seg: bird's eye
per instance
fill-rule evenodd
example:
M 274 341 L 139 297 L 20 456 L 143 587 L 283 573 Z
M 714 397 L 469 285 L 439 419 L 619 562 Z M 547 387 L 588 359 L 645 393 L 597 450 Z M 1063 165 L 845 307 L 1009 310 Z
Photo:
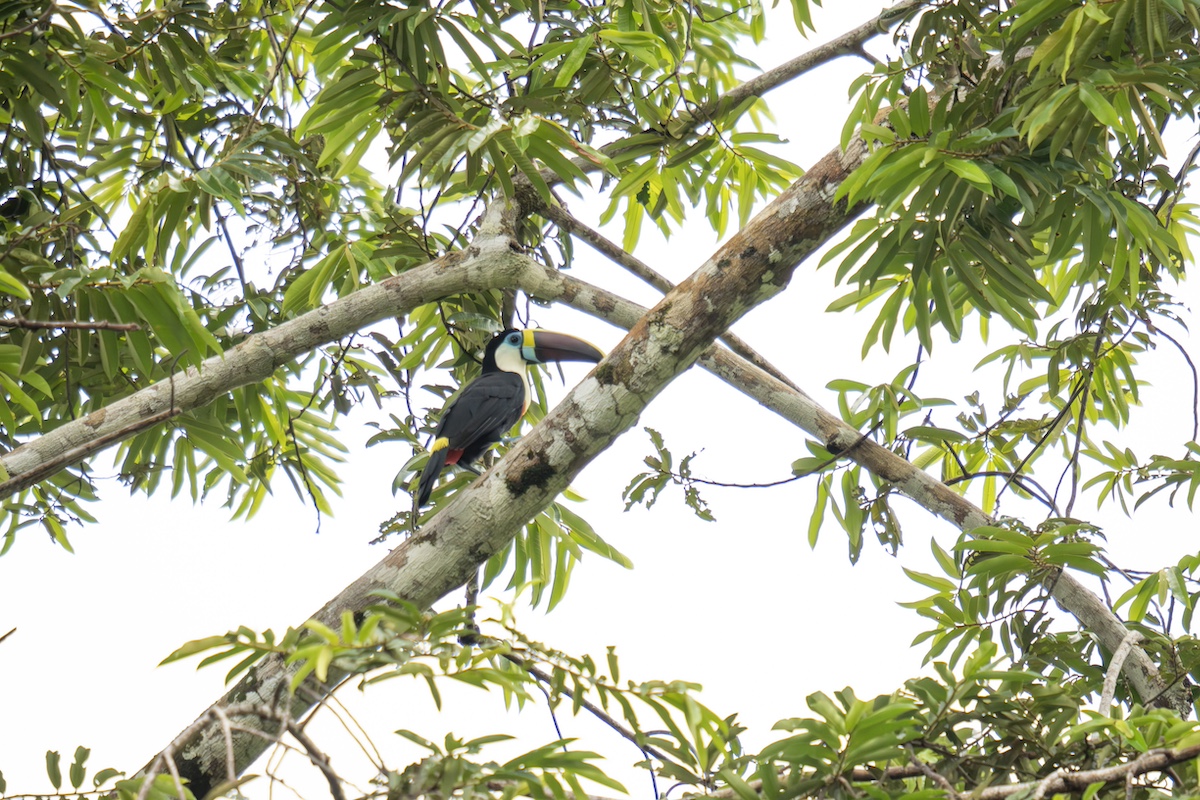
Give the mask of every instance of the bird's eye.
M 515 345 L 519 345 L 522 340 L 521 334 L 518 332 L 513 332 L 508 335 L 507 339 L 510 344 Z

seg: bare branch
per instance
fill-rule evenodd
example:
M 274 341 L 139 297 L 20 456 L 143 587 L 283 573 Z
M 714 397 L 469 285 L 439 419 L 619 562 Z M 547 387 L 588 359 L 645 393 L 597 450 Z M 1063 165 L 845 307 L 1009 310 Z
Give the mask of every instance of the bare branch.
M 571 214 L 563 205 L 544 207 L 538 211 L 561 228 L 581 239 L 599 253 L 605 256 L 648 284 L 663 293 L 669 292 L 673 285 L 667 278 L 615 243 Z
M 14 319 L 0 319 L 0 328 L 40 330 L 46 329 L 134 331 L 141 330 L 141 325 L 134 323 L 121 323 L 109 321 L 53 321 L 31 320 L 18 317 Z
M 651 267 L 572 215 L 563 206 L 547 206 L 539 212 L 564 229 L 581 239 L 593 248 L 664 294 L 674 288 L 674 284 Z M 780 371 L 739 337 L 727 330 L 719 339 L 734 352 L 798 391 L 797 386 Z
M 988 786 L 973 790 L 967 787 L 961 792 L 955 792 L 948 780 L 920 762 L 904 766 L 894 766 L 881 769 L 855 768 L 845 776 L 857 783 L 889 781 L 925 776 L 934 782 L 952 798 L 967 796 L 981 800 L 1003 800 L 1014 795 L 1032 792 L 1033 798 L 1064 792 L 1082 792 L 1095 783 L 1125 782 L 1128 786 L 1134 779 L 1150 773 L 1163 772 L 1172 766 L 1200 756 L 1200 744 L 1176 750 L 1168 749 L 1152 750 L 1131 761 L 1110 767 L 1080 771 L 1060 769 L 1037 781 Z M 724 789 L 703 796 L 723 800 L 734 800 L 741 796 L 732 789 Z M 753 791 L 762 792 L 762 781 L 755 781 L 748 784 Z
M 873 441 L 864 440 L 860 432 L 816 403 L 813 399 L 720 348 L 713 347 L 696 362 L 761 404 L 814 436 L 829 452 L 854 460 L 935 515 L 941 517 L 963 532 L 993 523 L 982 510 L 932 476 Z M 637 324 L 644 310 L 638 305 L 564 273 L 540 268 L 526 271 L 524 289 L 538 298 L 561 301 L 626 328 Z M 1125 638 L 1127 628 L 1103 602 L 1068 572 L 1051 572 L 1043 580 L 1057 602 L 1094 635 L 1109 652 L 1115 652 Z M 1137 695 L 1147 704 L 1162 696 L 1163 702 L 1186 716 L 1191 714 L 1191 697 L 1178 687 L 1168 687 L 1153 660 L 1140 648 L 1134 648 L 1126 664 L 1126 672 Z
M 37 29 L 47 23 L 52 15 L 56 12 L 60 10 L 58 5 L 54 3 L 50 3 L 41 15 L 28 24 L 0 34 L 0 41 L 22 35 Z
M 1106 672 L 1100 702 L 1098 708 L 1099 713 L 1106 715 L 1110 714 L 1117 681 L 1125 661 L 1133 647 L 1145 638 L 1139 631 L 1130 629 L 1113 655 L 1111 662 Z
M 848 154 L 831 154 L 785 191 L 634 325 L 631 333 L 530 432 L 472 486 L 457 494 L 421 529 L 335 597 L 314 618 L 334 625 L 345 611 L 359 611 L 376 602 L 379 592 L 390 592 L 423 609 L 465 583 L 483 562 L 508 544 L 519 528 L 566 488 L 579 471 L 633 425 L 648 403 L 749 309 L 784 290 L 799 262 L 851 219 L 860 209 L 832 205 L 832 191 L 861 160 L 865 150 L 857 144 Z M 492 287 L 519 285 L 522 276 L 554 274 L 514 250 L 511 239 L 499 234 L 511 230 L 502 207 L 492 206 L 470 251 L 421 268 L 424 288 L 435 284 L 445 294 L 488 281 Z M 292 717 L 298 717 L 347 676 L 331 666 L 327 684 L 304 682 L 311 692 L 287 690 L 297 668 L 276 655 L 263 659 L 218 705 L 257 699 L 272 707 L 276 697 L 284 698 Z M 220 727 L 206 722 L 197 726 L 176 759 L 194 794 L 204 795 L 225 776 L 225 747 Z M 389 294 L 355 309 L 358 327 L 377 318 L 374 303 L 391 302 L 385 307 L 393 314 L 416 294 L 411 283 L 393 278 L 384 284 Z M 266 747 L 259 736 L 235 734 L 235 771 L 240 774 Z M 330 305 L 287 324 L 320 322 L 320 339 L 335 338 Z M 380 289 L 372 286 L 337 302 L 344 305 Z M 763 371 L 746 366 L 793 394 L 800 395 Z M 318 339 L 305 327 L 291 334 Z M 262 720 L 249 716 L 245 722 L 267 729 Z M 459 286 L 444 281 L 453 272 Z M 473 276 L 467 265 L 485 273 Z M 241 360 L 227 355 L 224 363 Z
M 0 457 L 0 474 L 8 478 L 0 483 L 0 498 L 22 490 L 60 470 L 168 418 L 205 405 L 234 388 L 265 380 L 279 367 L 317 347 L 342 338 L 363 327 L 456 292 L 495 289 L 511 285 L 524 260 L 509 247 L 509 239 L 496 233 L 503 231 L 503 222 L 484 220 L 490 235 L 482 231 L 469 252 L 456 252 L 369 287 L 261 333 L 252 335 L 230 350 L 206 360 L 199 369 L 193 367 L 47 433 Z
M 1164 337 L 1178 349 L 1188 365 L 1191 374 L 1193 391 L 1192 412 L 1193 419 L 1192 434 L 1192 440 L 1196 441 L 1200 436 L 1200 374 L 1198 374 L 1196 366 L 1186 349 L 1175 337 L 1156 327 L 1153 333 Z
M 569 687 L 565 686 L 561 688 L 562 694 L 576 702 L 599 720 L 636 746 L 644 754 L 658 759 L 664 762 L 673 760 L 651 746 L 639 741 L 635 733 L 601 708 L 585 698 L 576 699 L 574 692 Z M 504 657 L 531 675 L 540 682 L 548 686 L 553 686 L 552 678 L 532 663 L 518 655 L 507 653 Z
M 912 745 L 906 743 L 905 748 L 909 754 L 910 763 L 920 771 L 927 778 L 945 791 L 947 796 L 951 800 L 959 800 L 960 795 L 947 778 L 934 770 L 927 764 L 919 760 Z
M 318 748 L 300 725 L 289 719 L 286 726 L 288 731 L 304 748 L 312 764 L 320 770 L 328 782 L 333 800 L 347 800 L 341 784 L 341 778 L 331 767 L 329 757 Z
M 1013 795 L 1031 791 L 1039 792 L 1043 795 L 1067 791 L 1083 791 L 1092 784 L 1125 781 L 1150 773 L 1163 771 L 1171 766 L 1200 756 L 1200 744 L 1179 750 L 1153 750 L 1128 763 L 1100 769 L 1073 772 L 1060 770 L 1041 781 L 987 787 L 972 795 L 980 800 L 1002 800 Z
M 694 111 L 685 111 L 666 125 L 673 137 L 685 137 L 726 109 L 731 108 L 752 96 L 760 96 L 789 82 L 820 65 L 846 55 L 866 55 L 863 46 L 866 41 L 885 32 L 909 11 L 918 7 L 928 0 L 903 0 L 877 16 L 828 43 L 768 71 L 734 88 L 711 103 Z M 600 172 L 601 166 L 593 160 L 577 158 L 571 162 L 586 173 Z M 601 152 L 611 156 L 619 153 L 629 145 L 622 139 L 600 148 Z M 550 169 L 542 169 L 538 175 L 550 186 L 563 182 L 558 173 Z
M 887 31 L 889 27 L 908 12 L 921 6 L 927 0 L 903 0 L 872 19 L 836 38 L 737 86 L 711 103 L 698 109 L 693 113 L 682 117 L 670 127 L 677 136 L 692 131 L 726 109 L 735 107 L 749 97 L 760 96 L 793 80 L 817 67 L 843 56 L 859 56 L 875 62 L 863 49 L 863 44 L 870 39 Z

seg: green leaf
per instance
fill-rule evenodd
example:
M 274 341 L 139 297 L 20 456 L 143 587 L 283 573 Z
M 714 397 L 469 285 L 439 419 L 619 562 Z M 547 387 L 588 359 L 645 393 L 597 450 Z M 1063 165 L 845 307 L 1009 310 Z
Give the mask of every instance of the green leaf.
M 583 63 L 593 43 L 590 37 L 584 36 L 575 42 L 568 54 L 559 67 L 555 76 L 554 85 L 557 88 L 567 87 Z
M 993 194 L 993 186 L 987 172 L 979 165 L 972 161 L 959 158 L 949 158 L 943 161 L 952 172 L 968 181 L 977 188 L 989 194 Z
M 75 750 L 74 759 L 69 770 L 69 776 L 72 787 L 77 790 L 81 787 L 86 776 L 85 764 L 90 754 L 90 750 L 81 746 Z
M 47 775 L 51 783 L 55 790 L 60 789 L 62 784 L 62 777 L 60 765 L 60 754 L 56 751 L 46 751 L 45 760 Z
M 0 292 L 18 297 L 27 300 L 31 300 L 31 295 L 28 288 L 4 269 L 0 269 Z
M 671 65 L 674 59 L 670 50 L 660 38 L 654 34 L 644 31 L 620 31 L 609 29 L 600 30 L 599 36 L 602 40 L 618 47 L 654 69 L 660 69 Z
M 1087 83 L 1079 83 L 1079 89 L 1080 97 L 1089 112 L 1102 124 L 1114 129 L 1120 129 L 1122 124 L 1120 118 L 1112 104 L 1093 86 Z
M 110 768 L 105 768 L 96 773 L 93 777 L 93 785 L 98 788 L 102 786 L 113 778 L 125 774 L 118 770 Z M 0 786 L 0 794 L 4 791 Z

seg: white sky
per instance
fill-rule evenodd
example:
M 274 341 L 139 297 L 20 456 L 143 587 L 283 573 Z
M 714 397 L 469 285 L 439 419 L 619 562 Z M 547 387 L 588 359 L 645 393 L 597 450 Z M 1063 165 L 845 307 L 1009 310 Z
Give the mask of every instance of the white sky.
M 703 490 L 718 522 L 700 522 L 669 489 L 653 510 L 622 511 L 621 491 L 652 449 L 641 425 L 658 428 L 677 457 L 699 449 L 695 474 L 725 481 L 769 481 L 788 476 L 792 460 L 805 454 L 805 435 L 707 374 L 692 370 L 675 381 L 646 412 L 638 426 L 588 467 L 575 486 L 590 501 L 578 510 L 636 565 L 630 572 L 591 556 L 576 570 L 566 600 L 552 613 L 518 607 L 518 622 L 534 638 L 571 653 L 602 657 L 607 645 L 617 645 L 624 679 L 683 679 L 704 684 L 703 701 L 722 715 L 739 712 L 751 750 L 769 741 L 774 720 L 807 714 L 805 695 L 853 685 L 861 698 L 892 691 L 921 670 L 922 651 L 908 648 L 923 622 L 895 604 L 925 596 L 901 571 L 902 566 L 930 571 L 929 537 L 949 548 L 957 533 L 904 499 L 896 500 L 907 544 L 894 559 L 869 540 L 857 567 L 847 563 L 845 537 L 830 515 L 815 552 L 805 540 L 816 481 L 808 480 L 769 490 Z M 60 750 L 67 764 L 77 744 L 93 748 L 89 767 L 135 771 L 222 693 L 222 667 L 195 672 L 194 663 L 154 666 L 183 642 L 238 627 L 283 629 L 297 625 L 385 553 L 369 543 L 379 524 L 408 499 L 391 497 L 391 478 L 411 454 L 398 445 L 361 448 L 370 431 L 351 423 L 342 431 L 353 452 L 341 470 L 345 494 L 316 536 L 314 511 L 300 505 L 285 482 L 254 521 L 233 523 L 218 506 L 128 496 L 115 480 L 103 484 L 97 525 L 70 531 L 76 554 L 67 554 L 30 530 L 0 562 L 0 633 L 17 628 L 0 650 L 0 765 L 11 792 L 50 791 L 42 762 L 46 749 Z M 828 302 L 842 293 L 810 258 L 786 293 L 751 314 L 734 330 L 819 400 L 835 407 L 825 384 L 836 377 L 884 383 L 913 358 L 916 342 L 903 341 L 861 363 L 858 350 L 873 313 L 824 315 Z M 447 713 L 436 715 L 422 684 L 393 681 L 364 695 L 350 688 L 339 693 L 397 768 L 415 751 L 390 731 L 405 727 L 437 741 L 449 730 L 466 737 L 501 732 L 527 736 L 494 757 L 529 749 L 555 737 L 544 708 L 506 714 L 499 695 L 444 685 Z M 791 160 L 808 166 L 838 142 L 849 81 L 866 68 L 859 60 L 843 59 L 768 96 Z M 1177 451 L 1191 429 L 1191 384 L 1179 354 L 1164 350 L 1146 356 L 1140 376 L 1151 381 L 1131 430 L 1110 438 L 1132 445 L 1140 456 Z M 1154 570 L 1178 558 L 1196 522 L 1155 502 L 1134 521 L 1084 500 L 1075 513 L 1103 524 L 1118 564 Z M 998 371 L 970 371 L 986 350 L 970 332 L 952 350 L 943 337 L 917 383 L 918 394 L 959 399 L 979 387 L 992 410 L 999 406 Z M 676 281 L 693 271 L 718 245 L 699 212 L 694 222 L 666 243 L 647 225 L 637 255 Z M 582 746 L 609 754 L 611 771 L 635 796 L 650 797 L 649 781 L 630 766 L 641 754 L 617 736 L 566 712 L 559 718 L 566 736 L 588 736 Z M 655 295 L 580 244 L 576 274 L 649 305 Z M 537 310 L 537 324 L 577 332 L 606 349 L 622 336 L 608 325 L 559 310 Z M 763 51 L 753 56 L 765 69 L 806 49 L 780 7 Z M 852 0 L 819 15 L 817 43 L 862 22 L 879 5 Z M 356 775 L 354 747 L 329 716 L 310 730 L 344 774 Z M 290 777 L 312 797 L 327 796 L 319 777 Z M 603 205 L 575 202 L 571 210 L 593 223 Z M 245 786 L 250 797 L 266 797 L 266 783 Z M 578 380 L 587 367 L 566 365 L 567 381 Z M 991 346 L 1005 343 L 997 323 Z M 1006 513 L 1039 513 L 1008 505 Z

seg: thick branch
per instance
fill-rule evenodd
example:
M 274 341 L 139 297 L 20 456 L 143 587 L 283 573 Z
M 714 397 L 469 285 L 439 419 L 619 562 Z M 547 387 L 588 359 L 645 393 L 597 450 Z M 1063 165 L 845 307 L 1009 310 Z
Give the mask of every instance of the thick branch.
M 890 483 L 927 510 L 966 532 L 993 522 L 980 508 L 898 455 L 872 441 L 815 402 L 812 398 L 721 348 L 713 347 L 700 357 L 699 363 L 718 377 L 817 438 L 831 453 L 844 455 Z M 643 307 L 560 272 L 528 262 L 521 288 L 535 297 L 563 302 L 629 329 L 643 319 Z M 1115 653 L 1125 640 L 1128 630 L 1096 594 L 1085 588 L 1071 573 L 1054 572 L 1044 582 L 1058 604 L 1076 618 L 1110 653 Z M 1168 687 L 1155 664 L 1142 648 L 1134 647 L 1123 670 L 1143 703 L 1164 702 L 1186 717 L 1191 715 L 1192 703 L 1183 686 Z M 841 157 L 835 150 L 815 166 L 809 175 L 820 169 L 835 169 L 830 162 Z
M 982 510 L 932 476 L 875 442 L 863 439 L 860 432 L 820 406 L 812 398 L 720 348 L 712 348 L 700 357 L 698 364 L 774 412 L 816 437 L 829 452 L 845 455 L 894 486 L 927 510 L 965 531 L 993 523 Z M 556 299 L 596 315 L 626 328 L 641 317 L 642 307 L 568 276 L 554 271 L 526 272 L 528 284 L 522 288 L 543 299 Z M 1102 601 L 1068 572 L 1049 575 L 1045 582 L 1057 603 L 1072 615 L 1112 654 L 1122 645 L 1128 630 Z M 1141 701 L 1148 703 L 1161 697 L 1184 717 L 1191 715 L 1191 699 L 1181 686 L 1168 691 L 1156 665 L 1143 649 L 1135 647 L 1130 653 L 1125 671 Z
M 520 440 L 497 465 L 471 486 L 453 497 L 419 533 L 402 544 L 322 608 L 314 618 L 336 627 L 344 611 L 358 612 L 376 602 L 379 592 L 391 592 L 422 608 L 464 584 L 484 561 L 508 544 L 522 525 L 552 501 L 590 461 L 635 424 L 644 407 L 746 311 L 784 289 L 800 261 L 831 236 L 858 211 L 830 203 L 837 185 L 862 160 L 861 146 L 847 156 L 829 156 L 774 201 L 748 225 L 634 325 L 629 335 L 531 432 Z M 255 667 L 217 706 L 246 702 L 287 705 L 290 718 L 297 718 L 331 689 L 308 681 L 293 695 L 287 687 L 294 670 L 277 657 L 268 657 Z M 204 725 L 178 750 L 175 763 L 197 797 L 204 795 L 227 774 L 227 745 L 219 724 Z M 234 735 L 235 772 L 239 774 L 265 749 L 265 738 L 250 731 Z M 270 724 L 254 716 L 239 723 L 270 731 Z M 332 670 L 328 683 L 334 685 L 341 676 Z
M 335 626 L 343 612 L 366 609 L 381 591 L 392 592 L 423 608 L 464 583 L 486 559 L 506 545 L 521 525 L 551 501 L 587 463 L 635 423 L 639 414 L 664 386 L 708 349 L 714 339 L 751 307 L 783 290 L 799 260 L 825 241 L 858 210 L 833 207 L 830 201 L 839 182 L 862 159 L 860 148 L 849 155 L 831 153 L 777 199 L 697 271 L 640 318 L 636 306 L 517 257 L 517 279 L 533 294 L 603 311 L 610 320 L 622 315 L 632 327 L 630 335 L 493 469 L 466 490 L 455 496 L 420 533 L 400 546 L 320 610 L 315 618 Z M 724 351 L 709 352 L 701 360 L 709 369 L 820 439 L 828 449 L 855 459 L 930 510 L 966 531 L 989 522 L 983 512 L 931 477 L 861 435 L 797 391 Z M 329 687 L 307 683 L 294 695 L 287 688 L 292 671 L 281 659 L 267 658 L 217 705 L 241 702 L 287 703 L 292 718 L 299 718 Z M 195 792 L 203 794 L 227 773 L 227 747 L 219 725 L 200 726 L 176 764 Z M 1124 637 L 1126 628 L 1096 597 L 1064 573 L 1051 585 L 1056 599 L 1113 651 Z M 1142 649 L 1133 651 L 1129 674 L 1139 696 L 1146 700 L 1164 690 L 1156 668 Z M 240 774 L 262 751 L 264 738 L 246 732 L 236 738 L 234 771 Z
M 227 352 L 126 397 L 80 419 L 61 426 L 0 457 L 0 497 L 9 496 L 168 417 L 200 407 L 235 388 L 267 379 L 277 368 L 320 346 L 340 339 L 372 323 L 405 313 L 412 308 L 458 292 L 510 287 L 523 262 L 510 247 L 508 238 L 494 234 L 479 236 L 468 251 L 454 253 L 371 286 L 266 331 L 251 336 Z
M 1040 790 L 1043 796 L 1048 793 L 1071 792 L 1084 792 L 1091 784 L 1123 781 L 1156 772 L 1161 772 L 1172 766 L 1200 756 L 1200 744 L 1178 750 L 1153 750 L 1128 763 L 1098 769 L 1074 772 L 1065 771 L 1040 781 L 985 787 L 975 795 L 981 800 L 1002 800 L 1018 793 Z
M 598 252 L 624 268 L 665 295 L 675 286 L 667 278 L 645 263 L 575 217 L 561 206 L 547 206 L 540 212 L 560 227 L 579 238 Z M 730 331 L 726 331 L 720 338 L 733 352 L 792 387 L 798 389 L 788 378 L 748 344 Z

